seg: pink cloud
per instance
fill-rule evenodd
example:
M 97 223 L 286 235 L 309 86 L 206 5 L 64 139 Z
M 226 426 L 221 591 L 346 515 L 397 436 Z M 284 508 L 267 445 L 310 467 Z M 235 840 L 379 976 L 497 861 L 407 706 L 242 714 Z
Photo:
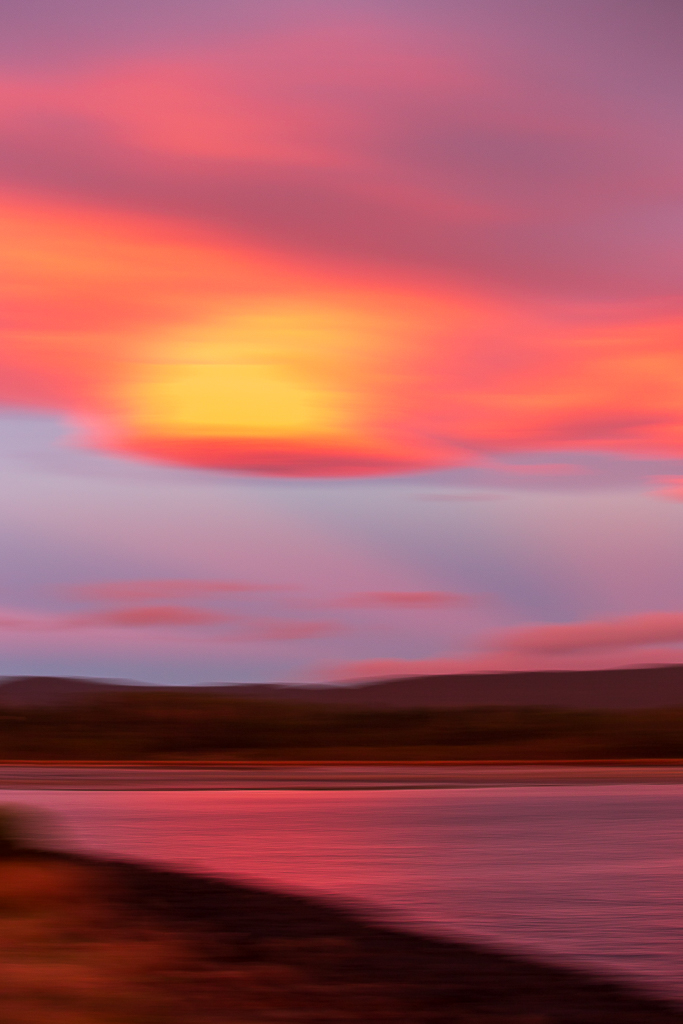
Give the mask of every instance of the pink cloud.
M 510 464 L 494 462 L 484 464 L 486 468 L 494 469 L 507 474 L 521 476 L 550 476 L 548 477 L 583 475 L 588 472 L 584 467 L 569 463 Z
M 76 632 L 132 630 L 137 633 L 161 628 L 168 630 L 168 639 L 173 639 L 173 631 L 183 627 L 232 626 L 231 633 L 201 632 L 186 635 L 212 641 L 249 643 L 303 641 L 332 634 L 344 628 L 337 623 L 326 621 L 301 622 L 283 619 L 270 619 L 251 616 L 225 614 L 204 609 L 169 604 L 120 607 L 91 613 L 71 615 L 49 613 L 41 614 L 14 609 L 0 609 L 0 631 L 17 634 L 36 633 L 66 634 Z M 122 590 L 113 591 L 119 600 L 129 593 Z M 143 589 L 141 596 L 156 594 L 150 587 L 149 591 Z M 181 638 L 182 632 L 176 634 L 175 640 Z
M 65 617 L 61 620 L 65 626 L 80 627 L 105 627 L 141 628 L 165 626 L 192 626 L 212 624 L 228 621 L 226 616 L 203 610 L 172 606 L 148 607 L 122 609 L 81 616 Z
M 175 580 L 143 580 L 80 585 L 67 588 L 69 594 L 80 599 L 103 601 L 154 600 L 178 597 L 200 597 L 204 595 L 242 593 L 257 591 L 265 591 L 281 588 L 229 581 Z
M 302 682 L 344 682 L 439 675 L 483 674 L 496 673 L 574 671 L 631 667 L 644 664 L 680 664 L 682 659 L 682 650 L 674 644 L 647 647 L 647 656 L 637 647 L 590 648 L 565 651 L 526 651 L 509 649 L 472 655 L 450 652 L 417 659 L 387 657 L 362 660 L 320 663 L 297 675 L 296 680 Z
M 218 437 L 196 438 L 171 437 L 148 439 L 127 438 L 119 444 L 115 442 L 108 446 L 112 451 L 182 466 L 212 469 L 236 470 L 250 473 L 276 476 L 357 477 L 411 472 L 424 468 L 425 457 L 403 452 L 364 451 L 353 439 L 346 445 L 284 440 L 274 437 L 268 440 Z
M 445 492 L 447 493 L 421 494 L 414 495 L 417 499 L 423 501 L 446 502 L 471 502 L 497 500 L 507 496 L 506 494 L 493 492 L 471 493 Z
M 467 660 L 454 654 L 446 654 L 422 659 L 388 658 L 376 658 L 357 661 L 350 661 L 319 666 L 311 671 L 309 679 L 333 682 L 394 678 L 429 675 L 454 674 L 466 671 Z
M 233 621 L 234 617 L 203 610 L 176 606 L 145 606 L 81 615 L 38 614 L 19 611 L 6 612 L 0 616 L 0 629 L 12 631 L 45 631 L 102 628 L 146 628 L 208 625 Z
M 654 492 L 656 496 L 675 501 L 683 501 L 683 476 L 667 475 L 652 478 L 654 482 L 660 485 Z
M 25 630 L 50 628 L 55 618 L 47 615 L 35 615 L 37 614 L 11 609 L 3 609 L 0 612 L 0 629 L 9 631 L 14 630 Z
M 257 623 L 231 636 L 221 638 L 234 641 L 249 642 L 307 640 L 337 632 L 340 628 L 337 624 L 328 622 L 305 622 L 301 623 L 289 622 L 266 621 L 261 623 Z
M 383 607 L 401 609 L 425 609 L 436 608 L 467 604 L 470 600 L 469 596 L 464 594 L 440 591 L 387 591 L 385 592 L 372 592 L 355 594 L 341 602 L 344 606 L 353 607 Z
M 683 612 L 656 612 L 599 620 L 595 620 L 566 624 L 547 624 L 524 627 L 507 632 L 500 639 L 500 646 L 508 651 L 530 654 L 551 655 L 611 648 L 626 649 L 665 643 L 683 643 Z
M 389 657 L 319 664 L 306 672 L 303 681 L 321 681 L 336 682 L 410 677 L 523 671 L 548 668 L 547 661 L 537 657 L 508 652 L 488 652 L 481 654 L 467 654 L 447 651 L 440 654 L 416 659 Z

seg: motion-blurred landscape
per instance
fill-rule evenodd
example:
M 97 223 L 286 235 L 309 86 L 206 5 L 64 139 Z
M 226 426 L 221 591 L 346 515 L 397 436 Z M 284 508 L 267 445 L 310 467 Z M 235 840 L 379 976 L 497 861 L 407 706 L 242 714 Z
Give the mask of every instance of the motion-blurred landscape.
M 0 14 L 0 1024 L 683 1024 L 683 288 L 683 2 L 673 0 L 5 0 Z

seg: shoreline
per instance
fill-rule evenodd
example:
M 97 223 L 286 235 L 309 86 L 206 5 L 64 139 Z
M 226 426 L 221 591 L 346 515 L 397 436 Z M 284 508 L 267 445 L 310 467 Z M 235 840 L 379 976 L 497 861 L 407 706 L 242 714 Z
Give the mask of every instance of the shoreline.
M 32 999 L 72 1006 L 93 1024 L 163 1019 L 166 1024 L 235 1024 L 366 1024 L 371 1020 L 400 1024 L 590 1024 L 683 1024 L 683 1007 L 668 998 L 647 993 L 636 983 L 599 976 L 474 943 L 429 937 L 396 926 L 379 924 L 322 900 L 131 862 L 48 852 L 16 851 L 2 858 L 1 887 L 17 868 L 23 874 L 25 895 L 33 921 L 42 912 L 42 947 L 32 946 L 32 976 L 10 992 L 16 1006 L 25 1007 Z M 54 957 L 78 966 L 73 974 L 54 976 Z M 30 884 L 33 871 L 43 887 L 39 905 Z M 90 984 L 94 962 L 99 976 L 96 995 Z M 120 1000 L 120 1009 L 112 1011 L 111 999 Z M 108 985 L 113 995 L 101 1002 Z M 96 959 L 101 944 L 106 959 Z M 66 923 L 61 905 L 69 907 Z M 50 872 L 57 882 L 50 890 Z
M 669 759 L 658 761 L 543 762 L 330 762 L 326 763 L 255 761 L 229 762 L 88 762 L 24 761 L 0 762 L 0 789 L 150 790 L 385 789 L 412 789 L 473 788 L 507 786 L 618 785 L 636 784 L 683 785 L 683 761 Z

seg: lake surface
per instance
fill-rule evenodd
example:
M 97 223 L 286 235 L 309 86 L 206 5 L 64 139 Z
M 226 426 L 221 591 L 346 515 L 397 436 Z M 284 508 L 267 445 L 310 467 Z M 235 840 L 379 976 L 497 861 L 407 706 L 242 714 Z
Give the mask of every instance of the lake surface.
M 484 940 L 489 944 L 630 979 L 683 1002 L 683 785 L 615 785 L 611 784 L 402 790 L 154 791 L 1 790 L 0 801 L 43 808 L 58 813 L 72 846 L 89 852 L 137 859 L 329 897 L 363 909 L 375 917 L 451 937 Z

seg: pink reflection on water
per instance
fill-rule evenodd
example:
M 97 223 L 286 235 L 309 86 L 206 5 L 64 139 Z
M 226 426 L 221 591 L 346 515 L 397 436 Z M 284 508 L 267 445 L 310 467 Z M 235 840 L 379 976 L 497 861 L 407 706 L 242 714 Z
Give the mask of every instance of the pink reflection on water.
M 683 960 L 681 943 L 683 843 L 679 825 L 683 808 L 683 785 L 613 785 L 435 790 L 350 791 L 57 792 L 11 791 L 11 800 L 49 808 L 64 817 L 77 846 L 96 853 L 143 859 L 220 876 L 233 876 L 265 885 L 326 896 L 362 908 L 376 916 L 448 936 L 468 936 L 591 969 L 635 978 L 658 991 L 683 999 Z

